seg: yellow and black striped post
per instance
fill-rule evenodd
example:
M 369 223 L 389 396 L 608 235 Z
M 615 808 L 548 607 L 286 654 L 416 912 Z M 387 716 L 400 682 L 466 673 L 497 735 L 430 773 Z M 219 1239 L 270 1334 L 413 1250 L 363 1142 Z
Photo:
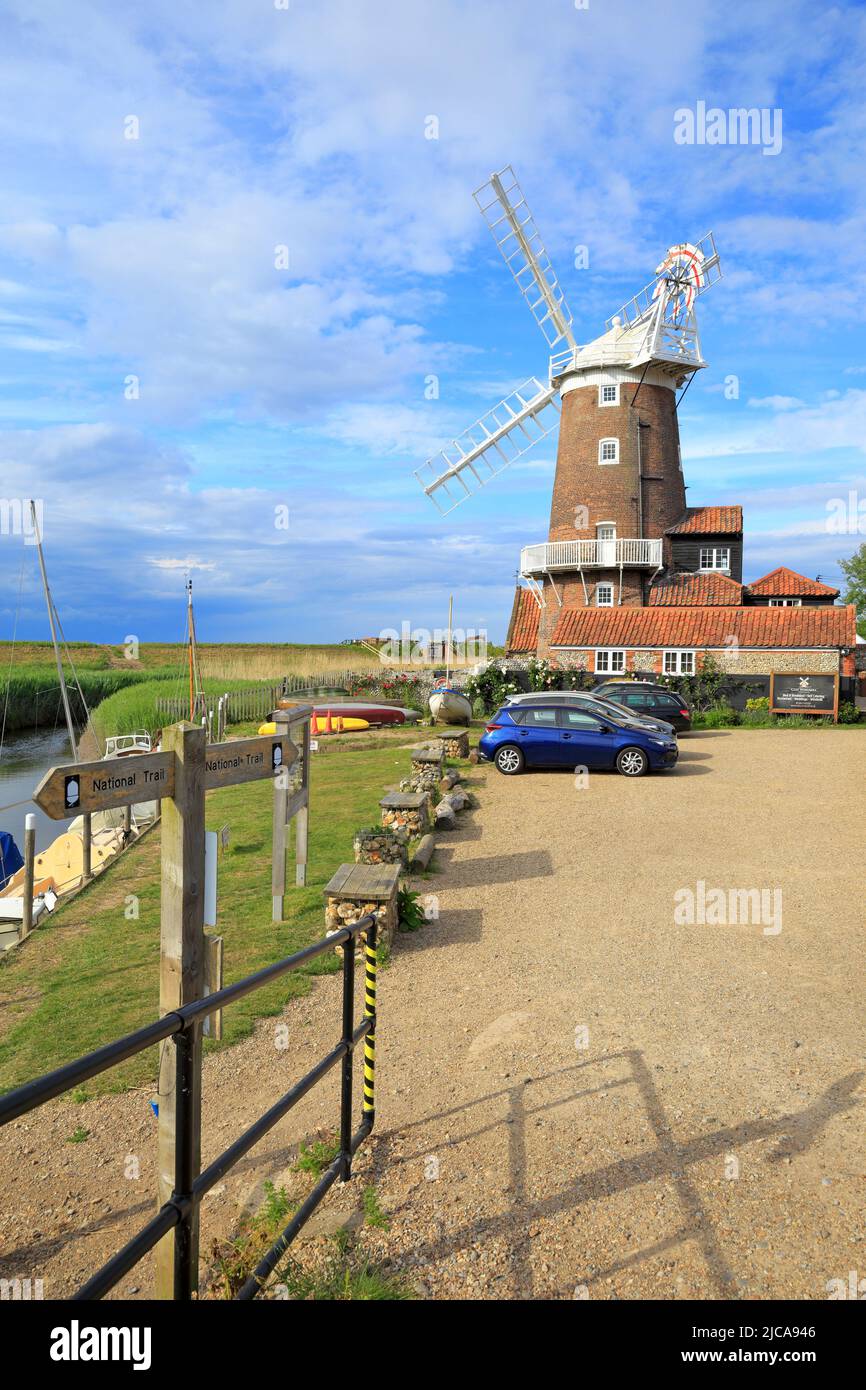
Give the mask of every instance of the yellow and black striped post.
M 362 1117 L 365 1126 L 372 1128 L 375 1115 L 375 1045 L 377 954 L 377 925 L 375 919 L 365 936 L 365 1003 L 364 1016 L 373 1020 L 369 1032 L 365 1035 Z

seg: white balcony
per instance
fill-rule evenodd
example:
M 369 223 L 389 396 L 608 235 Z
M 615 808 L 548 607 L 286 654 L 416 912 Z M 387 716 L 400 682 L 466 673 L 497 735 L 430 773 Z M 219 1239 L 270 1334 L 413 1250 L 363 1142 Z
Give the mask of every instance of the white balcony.
M 556 571 L 592 568 L 642 567 L 655 569 L 662 564 L 662 539 L 623 538 L 614 540 L 576 540 L 542 543 L 527 546 L 521 549 L 520 570 L 523 575 L 537 575 Z

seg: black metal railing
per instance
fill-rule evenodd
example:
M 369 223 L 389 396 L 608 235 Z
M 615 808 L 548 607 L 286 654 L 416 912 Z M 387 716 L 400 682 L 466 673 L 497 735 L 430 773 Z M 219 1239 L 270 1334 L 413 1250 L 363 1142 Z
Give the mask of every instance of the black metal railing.
M 375 1060 L 377 919 L 371 914 L 294 954 L 204 998 L 166 1014 L 162 1019 L 0 1097 L 0 1125 L 16 1119 L 86 1080 L 170 1037 L 177 1048 L 177 1094 L 174 1191 L 155 1216 L 75 1293 L 75 1300 L 102 1299 L 168 1232 L 175 1231 L 173 1298 L 184 1300 L 193 1297 L 196 1265 L 194 1230 L 201 1198 L 339 1062 L 341 1066 L 340 1147 L 335 1159 L 236 1296 L 242 1300 L 255 1297 L 291 1243 L 336 1180 L 349 1181 L 353 1154 L 372 1130 L 375 1118 L 374 1064 Z M 201 1066 L 201 1052 L 192 1045 L 203 1018 L 338 946 L 343 946 L 342 1032 L 338 1044 L 202 1172 L 195 1176 L 195 1155 L 199 1147 L 200 1110 L 193 1100 L 199 1089 L 194 1072 L 196 1053 Z M 365 938 L 365 1001 L 363 1021 L 354 1026 L 355 937 L 363 933 Z M 354 1051 L 364 1039 L 364 1078 L 361 1125 L 353 1135 L 351 1127 Z

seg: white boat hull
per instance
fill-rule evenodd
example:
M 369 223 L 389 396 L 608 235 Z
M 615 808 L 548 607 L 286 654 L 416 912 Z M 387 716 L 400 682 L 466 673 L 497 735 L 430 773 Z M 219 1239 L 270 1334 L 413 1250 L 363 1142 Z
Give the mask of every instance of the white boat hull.
M 433 691 L 429 699 L 429 708 L 434 721 L 438 723 L 469 725 L 471 718 L 471 703 L 465 695 L 453 690 Z

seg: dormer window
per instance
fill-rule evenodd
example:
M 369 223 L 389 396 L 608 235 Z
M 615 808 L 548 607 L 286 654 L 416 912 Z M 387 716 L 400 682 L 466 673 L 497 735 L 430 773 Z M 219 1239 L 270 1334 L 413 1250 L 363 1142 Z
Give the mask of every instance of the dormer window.
M 598 460 L 599 464 L 615 464 L 619 462 L 619 442 L 617 438 L 604 438 L 599 441 Z
M 619 404 L 619 388 L 618 384 L 603 384 L 599 386 L 598 406 L 615 406 Z
M 730 571 L 730 547 L 700 547 L 699 567 L 701 571 Z

